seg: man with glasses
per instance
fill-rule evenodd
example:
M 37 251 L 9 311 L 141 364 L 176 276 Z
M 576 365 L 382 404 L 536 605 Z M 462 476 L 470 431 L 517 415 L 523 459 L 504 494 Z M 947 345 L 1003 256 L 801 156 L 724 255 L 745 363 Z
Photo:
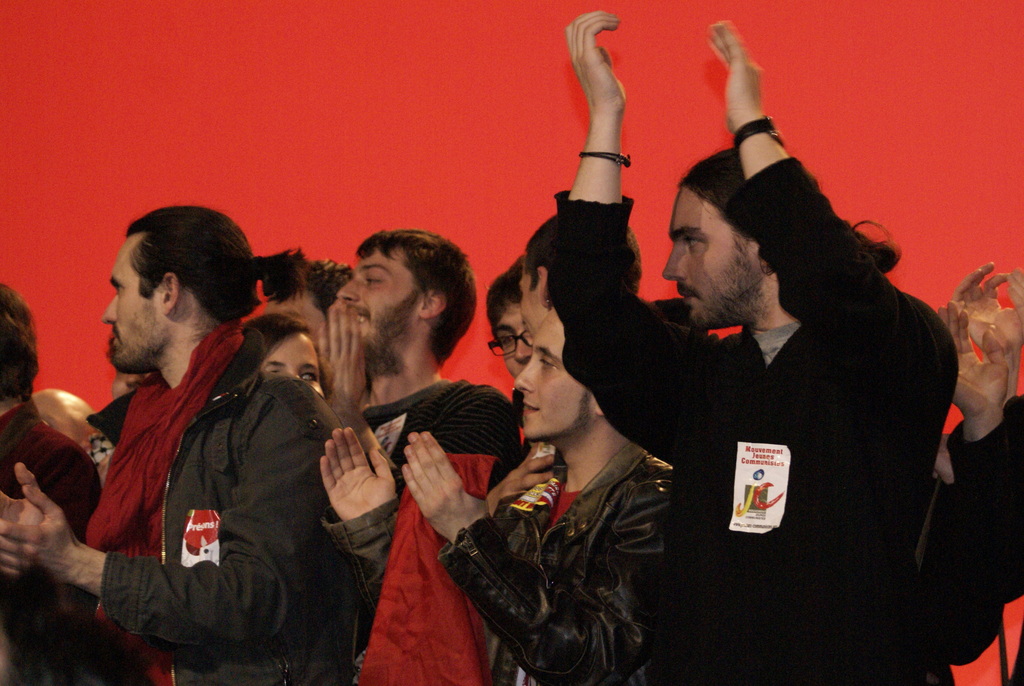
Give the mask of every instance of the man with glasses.
M 505 365 L 513 379 L 525 368 L 532 351 L 532 339 L 526 330 L 520 304 L 522 296 L 520 284 L 525 256 L 520 256 L 507 270 L 497 277 L 488 289 L 486 301 L 486 311 L 493 338 L 487 345 L 494 355 L 503 357 Z

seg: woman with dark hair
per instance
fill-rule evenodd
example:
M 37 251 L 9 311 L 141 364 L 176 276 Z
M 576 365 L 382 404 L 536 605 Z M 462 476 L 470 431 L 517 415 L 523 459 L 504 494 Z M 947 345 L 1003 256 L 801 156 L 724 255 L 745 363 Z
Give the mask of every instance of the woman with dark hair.
M 260 316 L 245 322 L 244 328 L 258 331 L 263 337 L 266 351 L 261 370 L 267 376 L 276 375 L 293 377 L 305 381 L 319 394 L 329 400 L 332 387 L 332 374 L 327 361 L 319 352 L 309 327 L 300 319 L 292 315 L 281 313 L 274 313 Z

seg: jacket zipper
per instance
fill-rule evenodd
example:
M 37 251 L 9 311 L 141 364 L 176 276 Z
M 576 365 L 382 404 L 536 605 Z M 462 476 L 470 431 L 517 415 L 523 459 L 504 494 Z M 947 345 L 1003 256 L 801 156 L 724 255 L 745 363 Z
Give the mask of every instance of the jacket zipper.
M 178 458 L 184 435 L 192 423 L 190 422 L 179 438 L 178 444 L 175 451 L 175 455 L 170 466 L 165 482 L 163 497 L 161 516 L 161 565 L 166 564 L 166 507 L 167 497 L 169 490 L 171 473 Z M 172 651 L 171 662 L 171 680 L 172 686 L 176 686 L 176 667 L 174 655 Z
M 161 510 L 161 565 L 166 564 L 166 531 L 167 501 L 172 475 L 180 454 L 180 450 L 183 442 L 184 436 L 188 431 L 200 418 L 234 398 L 238 395 L 233 393 L 223 395 L 213 400 L 217 403 L 205 408 L 192 418 L 183 431 L 176 448 L 175 454 L 166 477 Z M 171 669 L 171 679 L 172 685 L 176 685 L 176 667 L 173 653 L 172 652 Z

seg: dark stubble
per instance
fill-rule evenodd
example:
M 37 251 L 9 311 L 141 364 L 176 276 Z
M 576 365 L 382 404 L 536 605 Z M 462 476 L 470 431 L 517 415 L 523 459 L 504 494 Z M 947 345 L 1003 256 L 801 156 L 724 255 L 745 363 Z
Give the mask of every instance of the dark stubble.
M 393 306 L 382 311 L 373 323 L 373 331 L 366 340 L 364 354 L 368 380 L 397 375 L 402 372 L 403 365 L 397 351 L 398 343 L 404 341 L 408 334 L 409 318 L 417 306 L 421 294 L 414 290 L 407 298 Z
M 751 264 L 741 249 L 743 244 L 741 238 L 735 238 L 735 248 L 731 261 L 722 273 L 715 278 L 705 292 L 698 294 L 702 308 L 695 311 L 691 308 L 690 313 L 690 322 L 694 327 L 704 329 L 716 329 L 744 325 L 751 325 L 759 321 L 764 312 L 764 304 L 762 300 L 762 285 L 766 276 L 758 264 Z

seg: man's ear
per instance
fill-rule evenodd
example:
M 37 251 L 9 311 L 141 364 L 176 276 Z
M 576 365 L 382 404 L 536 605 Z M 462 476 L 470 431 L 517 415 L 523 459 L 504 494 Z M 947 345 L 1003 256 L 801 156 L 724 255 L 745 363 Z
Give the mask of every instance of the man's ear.
M 424 293 L 419 313 L 420 319 L 434 319 L 440 315 L 447 307 L 447 300 L 445 294 L 439 291 L 435 291 L 431 290 Z
M 159 312 L 168 318 L 181 313 L 176 311 L 181 310 L 182 304 L 183 289 L 180 281 L 174 273 L 167 272 L 153 291 L 153 300 Z
M 537 291 L 545 308 L 549 310 L 552 308 L 548 287 L 548 268 L 543 266 L 538 266 L 537 269 L 538 276 Z

